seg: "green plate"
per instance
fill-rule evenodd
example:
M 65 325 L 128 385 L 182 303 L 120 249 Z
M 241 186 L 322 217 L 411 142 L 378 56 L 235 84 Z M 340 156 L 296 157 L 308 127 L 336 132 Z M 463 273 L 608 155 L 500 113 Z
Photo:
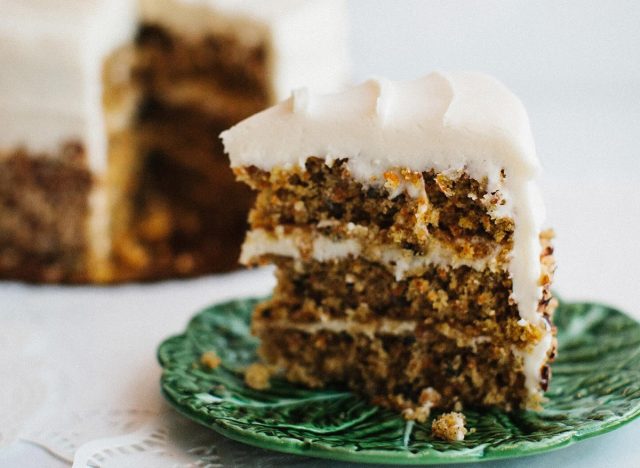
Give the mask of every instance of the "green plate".
M 602 305 L 589 303 L 561 304 L 555 316 L 560 346 L 546 405 L 542 412 L 465 411 L 469 428 L 477 429 L 462 442 L 444 442 L 433 439 L 430 434 L 430 420 L 425 424 L 408 423 L 395 413 L 374 406 L 352 393 L 336 389 L 310 390 L 275 379 L 268 391 L 256 391 L 244 386 L 242 370 L 256 359 L 255 351 L 259 341 L 249 333 L 250 316 L 258 299 L 246 299 L 219 304 L 204 310 L 193 318 L 184 334 L 167 339 L 158 349 L 159 360 L 164 369 L 161 384 L 165 398 L 182 414 L 232 439 L 263 448 L 289 453 L 347 461 L 404 464 L 456 463 L 532 455 L 563 447 L 583 439 L 610 431 L 640 415 L 640 324 L 617 310 Z M 200 355 L 213 349 L 222 359 L 222 365 L 213 371 L 199 365 Z

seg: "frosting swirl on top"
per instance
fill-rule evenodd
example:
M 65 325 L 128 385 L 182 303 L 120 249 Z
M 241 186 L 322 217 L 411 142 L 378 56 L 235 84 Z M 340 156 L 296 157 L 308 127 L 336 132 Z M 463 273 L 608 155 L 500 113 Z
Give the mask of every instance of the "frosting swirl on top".
M 263 169 L 290 164 L 303 164 L 308 155 L 330 158 L 349 157 L 356 177 L 367 179 L 390 167 L 407 167 L 417 171 L 432 167 L 441 170 L 465 168 L 477 173 L 491 173 L 488 167 L 503 169 L 514 175 L 518 174 L 528 179 L 534 176 L 539 168 L 527 115 L 520 100 L 495 79 L 480 73 L 446 73 L 436 72 L 412 81 L 391 81 L 384 79 L 372 79 L 337 94 L 319 95 L 303 90 L 295 91 L 291 98 L 244 121 L 221 135 L 233 166 L 253 165 Z

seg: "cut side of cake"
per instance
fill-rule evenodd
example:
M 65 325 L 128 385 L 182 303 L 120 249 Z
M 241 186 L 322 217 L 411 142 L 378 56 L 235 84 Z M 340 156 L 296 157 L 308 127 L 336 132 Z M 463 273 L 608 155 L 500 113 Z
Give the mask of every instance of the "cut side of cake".
M 251 328 L 261 341 L 259 352 L 263 361 L 292 381 L 315 387 L 344 384 L 378 402 L 419 418 L 421 409 L 495 406 L 506 409 L 539 408 L 550 378 L 549 364 L 555 353 L 555 332 L 551 321 L 554 305 L 550 289 L 554 266 L 551 232 L 541 230 L 544 212 L 535 180 L 539 167 L 526 113 L 520 101 L 498 81 L 478 73 L 435 73 L 413 81 L 372 80 L 336 95 L 315 95 L 300 89 L 287 100 L 244 121 L 221 135 L 237 176 L 258 192 L 240 259 L 246 265 L 275 264 L 277 283 L 272 298 L 257 306 Z
M 74 0 L 58 3 L 29 0 L 8 3 L 0 18 L 0 63 L 5 71 L 0 77 L 0 226 L 0 278 L 56 282 L 107 282 L 193 275 L 235 269 L 253 195 L 247 187 L 236 182 L 217 135 L 226 128 L 286 97 L 294 87 L 304 85 L 326 90 L 342 86 L 347 74 L 344 1 L 340 0 L 233 0 Z

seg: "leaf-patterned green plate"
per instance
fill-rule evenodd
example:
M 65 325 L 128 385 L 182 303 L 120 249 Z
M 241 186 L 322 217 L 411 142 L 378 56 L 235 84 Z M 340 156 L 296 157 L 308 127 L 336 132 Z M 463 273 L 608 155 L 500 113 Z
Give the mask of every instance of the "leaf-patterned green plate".
M 309 390 L 275 379 L 268 391 L 256 391 L 244 386 L 242 370 L 255 360 L 255 352 L 258 342 L 249 332 L 250 317 L 257 299 L 244 299 L 216 305 L 203 311 L 193 318 L 184 334 L 167 339 L 158 349 L 159 360 L 164 369 L 161 384 L 164 395 L 177 410 L 192 419 L 230 438 L 256 446 L 283 452 L 348 461 L 405 464 L 454 463 L 523 456 L 550 451 L 617 428 L 640 414 L 640 324 L 615 309 L 596 304 L 561 304 L 555 315 L 560 347 L 557 360 L 553 366 L 553 379 L 547 395 L 549 400 L 542 412 L 465 411 L 469 428 L 476 428 L 464 441 L 451 443 L 434 440 L 430 434 L 430 421 L 425 424 L 407 423 L 395 413 L 373 406 L 352 393 L 335 389 Z M 222 358 L 222 365 L 213 371 L 200 364 L 201 354 L 212 349 Z

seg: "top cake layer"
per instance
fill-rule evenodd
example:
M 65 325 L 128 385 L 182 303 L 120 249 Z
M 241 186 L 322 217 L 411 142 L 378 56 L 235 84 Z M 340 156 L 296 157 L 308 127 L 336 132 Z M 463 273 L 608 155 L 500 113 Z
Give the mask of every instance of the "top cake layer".
M 102 100 L 102 77 L 104 62 L 116 49 L 133 41 L 139 22 L 155 22 L 186 36 L 227 33 L 242 41 L 264 41 L 270 55 L 269 62 L 273 101 L 280 99 L 294 87 L 304 85 L 334 88 L 344 83 L 347 71 L 345 40 L 346 18 L 344 0 L 232 0 L 23 0 L 1 2 L 0 29 L 0 63 L 4 72 L 0 75 L 0 114 L 3 124 L 0 130 L 0 150 L 24 146 L 32 153 L 59 154 L 59 144 L 70 141 L 80 141 L 87 146 L 89 167 L 96 172 L 102 172 L 107 166 L 105 122 Z M 128 75 L 125 65 L 121 76 L 110 79 L 127 81 Z
M 505 203 L 495 208 L 490 216 L 512 218 L 514 223 L 513 247 L 508 269 L 513 282 L 513 297 L 524 320 L 546 329 L 547 325 L 538 311 L 538 303 L 542 296 L 542 289 L 538 282 L 541 274 L 539 237 L 544 210 L 535 180 L 539 167 L 526 112 L 520 100 L 496 80 L 482 73 L 434 73 L 413 81 L 397 82 L 374 79 L 340 93 L 322 96 L 299 90 L 289 99 L 240 123 L 221 135 L 233 167 L 253 166 L 268 171 L 274 168 L 302 167 L 309 156 L 323 158 L 329 163 L 338 158 L 346 158 L 351 175 L 365 185 L 383 185 L 385 172 L 398 168 L 421 172 L 433 170 L 438 172 L 463 171 L 478 180 L 487 179 L 487 193 L 499 191 Z M 413 197 L 417 192 L 408 184 L 400 188 Z

